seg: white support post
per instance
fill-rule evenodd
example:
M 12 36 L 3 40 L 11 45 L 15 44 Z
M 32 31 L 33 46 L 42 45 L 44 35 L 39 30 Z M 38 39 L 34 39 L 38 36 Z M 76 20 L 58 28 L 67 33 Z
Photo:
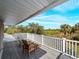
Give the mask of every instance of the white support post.
M 42 34 L 42 36 L 42 45 L 44 45 L 43 39 L 44 41 L 43 36 Z
M 75 57 L 79 57 L 77 55 L 77 43 L 75 43 Z
M 65 43 L 66 41 L 65 40 L 67 39 L 63 38 L 63 51 L 65 54 L 65 48 L 66 50 L 65 45 L 66 47 Z
M 69 47 L 68 45 L 69 51 L 69 56 L 71 53 L 71 49 L 70 51 L 71 47 L 70 48 L 71 43 L 70 45 L 71 42 L 69 40 Z
M 2 20 L 0 18 L 0 50 L 1 48 L 0 53 L 0 59 L 1 59 L 3 51 L 3 46 L 4 48 L 3 44 L 4 32 L 4 25 Z

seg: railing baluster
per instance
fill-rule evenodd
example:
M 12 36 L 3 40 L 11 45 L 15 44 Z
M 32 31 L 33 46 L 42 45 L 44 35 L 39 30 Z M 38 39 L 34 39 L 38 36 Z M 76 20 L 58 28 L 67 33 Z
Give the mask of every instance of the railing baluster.
M 70 43 L 72 42 L 69 42 L 69 54 L 71 54 L 71 46 Z
M 58 40 L 57 38 L 56 41 L 57 45 L 56 43 L 57 48 L 55 49 L 58 49 Z
M 56 38 L 56 44 L 57 48 L 55 49 L 58 49 L 58 40 Z
M 54 38 L 53 40 L 53 49 L 54 47 Z
M 61 47 L 61 48 L 60 48 L 62 52 L 62 40 L 61 41 L 61 45 L 60 43 Z
M 55 38 L 54 40 L 54 49 L 55 47 Z
M 73 47 L 74 43 L 72 41 L 72 57 L 74 53 L 74 45 Z
M 66 50 L 65 53 L 69 53 L 67 51 L 68 49 L 67 44 L 68 42 L 66 40 L 65 45 L 66 45 L 65 50 Z
M 65 54 L 65 42 L 66 42 L 64 37 L 63 40 L 63 51 Z
M 58 38 L 58 50 L 60 50 L 60 42 Z
M 56 40 L 56 50 L 57 48 L 57 38 Z
M 44 40 L 43 38 L 44 38 L 42 34 L 42 45 L 44 45 L 44 41 L 43 43 Z
M 75 43 L 75 57 L 77 57 L 77 43 Z
M 55 38 L 54 40 L 54 49 L 55 47 Z
M 61 42 L 61 50 L 63 53 L 63 39 Z
M 66 40 L 65 43 L 65 53 L 67 53 L 67 46 L 66 48 L 67 44 L 66 46 L 67 42 Z
M 58 49 L 59 51 L 61 46 L 60 45 L 60 40 L 58 38 Z
M 59 43 L 60 43 L 58 39 L 57 38 L 58 42 L 57 40 L 58 44 L 58 49 L 59 51 L 59 46 L 60 48 Z

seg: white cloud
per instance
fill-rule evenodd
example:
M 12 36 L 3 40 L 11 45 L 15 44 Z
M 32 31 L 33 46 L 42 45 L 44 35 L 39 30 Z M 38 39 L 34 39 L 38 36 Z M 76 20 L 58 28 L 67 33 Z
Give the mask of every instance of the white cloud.
M 76 8 L 79 8 L 79 0 L 70 0 L 66 2 L 61 5 L 58 6 L 51 10 L 56 10 L 60 12 L 66 12 L 70 10 L 72 10 Z
M 79 20 L 77 20 L 76 23 L 79 23 Z
M 30 20 L 25 22 L 26 23 L 31 23 L 35 22 L 33 23 L 45 24 L 52 24 L 50 25 L 55 24 L 63 24 L 59 22 L 60 23 L 56 22 L 48 22 L 36 21 Z
M 28 20 L 27 21 L 31 20 L 32 22 L 32 20 L 34 21 L 38 21 L 42 22 L 40 21 L 47 22 L 65 22 L 67 19 L 67 17 L 55 14 L 54 15 L 44 16 L 40 17 L 36 17 Z
M 55 27 L 54 25 L 57 25 L 58 26 L 62 24 L 65 24 L 67 21 L 68 20 L 67 17 L 66 17 L 59 15 L 55 14 L 55 15 L 44 16 L 38 17 L 38 16 L 28 20 L 23 23 L 24 24 L 29 23 L 33 23 L 31 22 L 37 23 L 43 26 L 48 27 L 46 26 L 50 27 L 54 26 Z

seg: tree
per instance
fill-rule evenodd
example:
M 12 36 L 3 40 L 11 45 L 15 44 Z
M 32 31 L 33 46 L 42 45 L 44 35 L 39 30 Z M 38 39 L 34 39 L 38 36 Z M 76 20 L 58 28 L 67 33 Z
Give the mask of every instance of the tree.
M 64 36 L 68 34 L 70 34 L 71 30 L 71 26 L 66 24 L 62 24 L 64 25 L 61 25 L 61 32 L 65 33 L 64 34 Z
M 37 31 L 36 33 L 39 34 L 43 34 L 43 30 L 44 32 L 43 27 L 44 26 L 38 26 Z
M 29 30 L 30 28 L 31 33 L 42 34 L 43 32 L 43 26 L 41 26 L 38 24 L 33 23 L 29 23 L 28 28 Z
M 36 33 L 37 31 L 38 24 L 33 23 L 29 23 L 28 28 L 32 30 L 32 33 Z
M 78 30 L 79 30 L 79 23 L 75 24 L 75 29 Z
M 17 26 L 17 32 L 23 32 L 21 33 L 25 32 L 25 26 L 24 28 L 21 24 L 20 26 Z
M 70 34 L 74 33 L 73 34 L 76 32 L 74 31 L 76 31 L 74 25 L 71 29 Z
M 15 26 L 8 26 L 8 28 L 4 28 L 4 32 L 9 34 L 13 34 L 13 33 L 17 32 L 17 30 Z
M 78 35 L 79 33 L 79 23 L 75 24 L 75 31 Z

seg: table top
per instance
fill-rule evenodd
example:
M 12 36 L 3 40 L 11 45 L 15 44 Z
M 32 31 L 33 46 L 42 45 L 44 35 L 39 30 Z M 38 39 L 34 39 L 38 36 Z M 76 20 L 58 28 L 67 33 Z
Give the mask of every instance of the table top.
M 21 40 L 24 41 L 25 44 L 32 45 L 40 45 L 36 43 L 29 40 Z

